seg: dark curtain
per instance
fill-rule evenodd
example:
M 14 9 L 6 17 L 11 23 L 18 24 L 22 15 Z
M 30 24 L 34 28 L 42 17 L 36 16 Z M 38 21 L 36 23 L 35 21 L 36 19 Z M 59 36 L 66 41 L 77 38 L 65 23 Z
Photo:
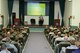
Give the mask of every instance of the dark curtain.
M 19 25 L 24 25 L 24 0 L 19 0 L 19 16 L 20 22 L 21 24 Z
M 27 15 L 27 2 L 25 2 L 24 5 L 24 15 Z
M 9 24 L 7 25 L 11 26 L 11 18 L 13 6 L 14 0 L 8 0 L 8 6 L 9 18 Z
M 50 1 L 49 4 L 49 25 L 54 25 L 54 1 Z
M 49 16 L 49 2 L 46 2 L 46 10 L 45 13 L 46 11 L 46 16 Z
M 62 18 L 61 26 L 64 26 L 64 16 L 65 4 L 65 0 L 61 0 L 59 1 L 60 7 Z

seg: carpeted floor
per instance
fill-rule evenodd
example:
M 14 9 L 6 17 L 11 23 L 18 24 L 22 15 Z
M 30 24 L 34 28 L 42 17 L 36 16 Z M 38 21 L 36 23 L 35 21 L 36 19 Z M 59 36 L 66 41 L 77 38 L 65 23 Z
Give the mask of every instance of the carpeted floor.
M 23 50 L 23 53 L 54 53 L 47 40 L 44 34 L 45 33 L 39 32 L 32 32 L 29 36 L 27 41 Z
M 44 30 L 45 29 L 40 27 L 39 29 L 39 27 L 33 28 L 31 27 L 30 30 L 30 32 L 43 32 Z

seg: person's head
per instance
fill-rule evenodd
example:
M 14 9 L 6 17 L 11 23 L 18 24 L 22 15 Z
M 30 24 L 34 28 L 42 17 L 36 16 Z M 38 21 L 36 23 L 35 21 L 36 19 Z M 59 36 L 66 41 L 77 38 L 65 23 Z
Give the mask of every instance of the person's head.
M 46 28 L 48 28 L 47 24 L 45 27 Z
M 7 33 L 8 38 L 9 37 L 10 37 L 11 34 L 9 30 Z
M 78 34 L 79 38 L 80 36 L 80 31 Z
M 72 31 L 68 33 L 70 34 L 68 35 L 72 36 L 73 35 Z
M 56 33 L 59 35 L 57 36 L 61 36 L 61 32 Z
M 71 45 L 75 45 L 75 40 L 70 40 Z
M 80 47 L 80 41 L 76 41 L 75 44 L 79 49 Z
M 1 48 L 2 50 L 6 49 L 7 46 L 4 44 L 2 44 Z

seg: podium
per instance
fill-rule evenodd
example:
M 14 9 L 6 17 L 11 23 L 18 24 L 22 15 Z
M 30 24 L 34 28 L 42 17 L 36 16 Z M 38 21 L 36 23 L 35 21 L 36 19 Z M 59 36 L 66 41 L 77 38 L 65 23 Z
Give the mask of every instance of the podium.
M 54 19 L 54 26 L 59 27 L 60 27 L 60 19 Z
M 16 18 L 14 20 L 14 25 L 19 26 L 20 26 L 20 19 Z

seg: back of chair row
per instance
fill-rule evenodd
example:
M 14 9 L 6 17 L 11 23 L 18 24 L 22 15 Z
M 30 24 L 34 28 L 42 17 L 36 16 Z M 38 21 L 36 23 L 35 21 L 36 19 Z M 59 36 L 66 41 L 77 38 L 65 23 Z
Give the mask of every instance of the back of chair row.
M 11 53 L 15 53 L 13 48 L 8 48 L 8 49 Z
M 75 49 L 66 49 L 66 53 L 73 53 L 71 52 L 77 50 Z
M 60 53 L 60 52 L 62 48 L 62 47 L 66 47 L 71 45 L 70 44 L 69 42 L 60 42 L 59 44 L 55 46 L 55 53 Z
M 13 48 L 7 48 L 11 53 L 15 53 Z M 0 47 L 0 52 L 2 50 Z

